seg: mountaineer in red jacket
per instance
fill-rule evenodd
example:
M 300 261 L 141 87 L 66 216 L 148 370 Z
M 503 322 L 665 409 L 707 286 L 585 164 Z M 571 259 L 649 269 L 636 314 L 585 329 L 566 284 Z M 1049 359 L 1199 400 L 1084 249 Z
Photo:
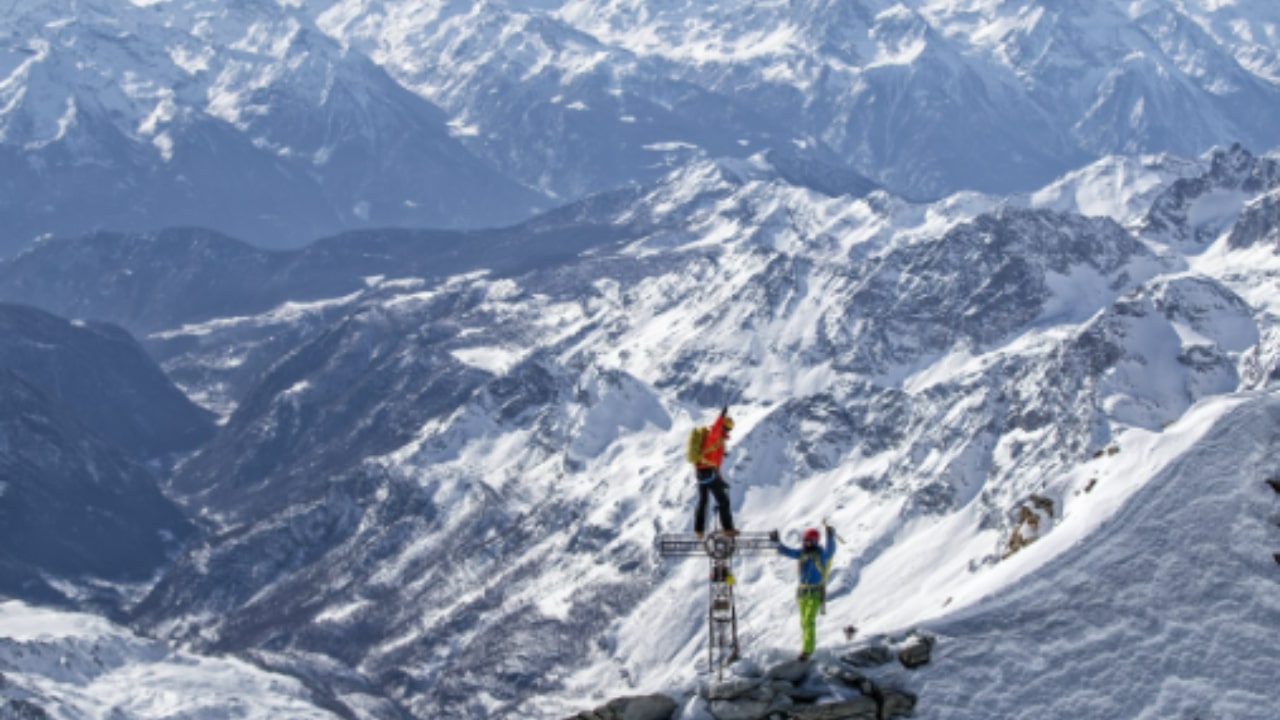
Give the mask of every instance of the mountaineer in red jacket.
M 694 531 L 699 540 L 704 536 L 706 509 L 709 494 L 714 495 L 718 510 L 723 533 L 731 537 L 737 534 L 733 521 L 728 493 L 728 486 L 722 476 L 720 467 L 724 457 L 726 444 L 734 425 L 733 420 L 728 416 L 726 406 L 708 429 L 695 463 L 699 495 L 695 512 Z

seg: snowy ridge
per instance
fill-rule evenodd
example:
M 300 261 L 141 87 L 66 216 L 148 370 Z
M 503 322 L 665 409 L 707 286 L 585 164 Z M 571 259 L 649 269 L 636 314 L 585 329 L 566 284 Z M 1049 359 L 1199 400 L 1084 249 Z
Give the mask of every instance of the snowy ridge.
M 955 613 L 932 625 L 945 647 L 935 672 L 919 676 L 921 694 L 933 699 L 938 717 L 978 704 L 990 715 L 1011 716 L 1025 708 L 1038 708 L 1044 717 L 1064 717 L 1093 712 L 1145 719 L 1175 716 L 1267 718 L 1277 699 L 1272 680 L 1280 670 L 1280 656 L 1267 648 L 1253 653 L 1254 639 L 1280 619 L 1275 563 L 1269 555 L 1277 549 L 1276 494 L 1261 481 L 1275 473 L 1277 403 L 1274 395 L 1248 395 L 1213 400 L 1191 410 L 1162 438 L 1135 436 L 1118 455 L 1074 475 L 1077 492 L 1086 477 L 1098 478 L 1094 493 L 1114 495 L 1092 499 L 1083 493 L 1070 496 L 1059 529 L 1009 562 L 1008 572 L 1036 571 L 979 591 L 987 599 L 971 610 Z M 990 663 L 1000 657 L 1000 684 L 991 684 Z M 1091 527 L 1084 532 L 1072 527 L 1082 520 Z

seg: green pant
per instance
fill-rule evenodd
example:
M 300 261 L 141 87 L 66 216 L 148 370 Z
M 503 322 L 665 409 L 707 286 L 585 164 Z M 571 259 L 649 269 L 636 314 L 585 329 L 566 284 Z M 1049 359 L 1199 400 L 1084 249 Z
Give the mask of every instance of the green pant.
M 822 594 L 815 593 L 801 593 L 798 598 L 802 633 L 803 653 L 811 655 L 815 651 L 816 641 L 816 620 L 823 603 Z

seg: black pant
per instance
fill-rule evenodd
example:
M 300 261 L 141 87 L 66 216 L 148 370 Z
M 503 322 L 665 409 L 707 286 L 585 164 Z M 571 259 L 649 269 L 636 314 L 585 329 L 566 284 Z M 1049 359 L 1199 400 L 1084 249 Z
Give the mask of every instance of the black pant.
M 723 479 L 718 470 L 708 470 L 698 469 L 698 501 L 695 512 L 694 528 L 696 533 L 703 533 L 705 529 L 706 508 L 709 494 L 713 494 L 718 507 L 721 526 L 725 531 L 734 529 L 727 484 Z M 713 479 L 705 480 L 708 476 Z

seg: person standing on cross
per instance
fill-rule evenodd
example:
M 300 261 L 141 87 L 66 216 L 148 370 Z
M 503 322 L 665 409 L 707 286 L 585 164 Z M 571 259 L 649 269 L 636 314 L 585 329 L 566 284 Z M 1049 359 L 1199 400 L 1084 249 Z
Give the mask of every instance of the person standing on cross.
M 696 537 L 701 541 L 705 531 L 708 496 L 713 495 L 718 508 L 722 533 L 732 538 L 739 533 L 734 525 L 726 483 L 720 469 L 725 453 L 725 447 L 735 423 L 728 415 L 726 406 L 709 427 L 694 460 L 696 478 L 698 485 L 698 502 L 695 510 L 694 529 Z

